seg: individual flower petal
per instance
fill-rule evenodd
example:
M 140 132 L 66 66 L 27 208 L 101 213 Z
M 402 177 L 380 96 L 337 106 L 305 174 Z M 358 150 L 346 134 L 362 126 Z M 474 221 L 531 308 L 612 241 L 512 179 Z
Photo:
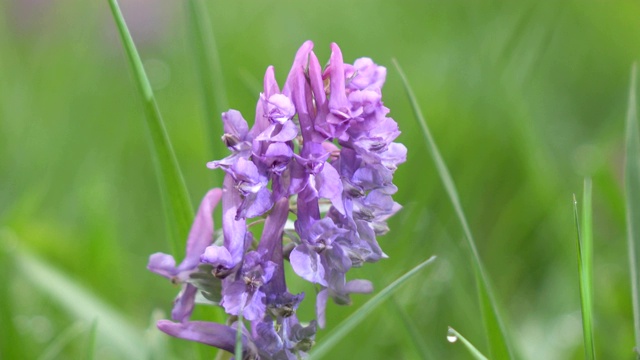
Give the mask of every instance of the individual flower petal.
M 228 326 L 220 324 L 208 322 L 196 321 L 181 323 L 176 323 L 166 320 L 159 320 L 157 323 L 157 328 L 171 336 L 187 340 L 203 343 L 229 352 L 234 353 L 236 338 L 236 330 Z M 247 335 L 243 333 L 242 337 L 243 347 L 243 352 L 251 357 L 256 357 L 258 352 L 253 343 Z
M 318 294 L 316 300 L 316 315 L 319 327 L 324 329 L 326 322 L 326 306 L 328 298 L 329 293 L 328 289 L 322 289 Z
M 322 285 L 327 287 L 327 283 L 325 279 L 325 269 L 321 262 L 321 259 L 318 253 L 311 249 L 305 244 L 300 244 L 294 248 L 290 255 L 289 259 L 293 269 L 299 276 L 308 281 Z
M 195 286 L 190 284 L 186 284 L 174 301 L 174 306 L 172 310 L 172 319 L 176 321 L 182 322 L 188 319 L 193 311 L 195 303 L 195 297 L 198 290 Z
M 324 166 L 322 170 L 315 179 L 316 183 L 316 188 L 318 192 L 318 196 L 322 198 L 326 198 L 330 200 L 332 204 L 341 214 L 345 213 L 344 205 L 342 199 L 343 186 L 340 176 L 336 170 L 332 165 L 327 163 Z
M 150 256 L 147 268 L 151 271 L 167 278 L 172 279 L 177 273 L 173 256 L 167 254 L 161 253 L 155 253 Z

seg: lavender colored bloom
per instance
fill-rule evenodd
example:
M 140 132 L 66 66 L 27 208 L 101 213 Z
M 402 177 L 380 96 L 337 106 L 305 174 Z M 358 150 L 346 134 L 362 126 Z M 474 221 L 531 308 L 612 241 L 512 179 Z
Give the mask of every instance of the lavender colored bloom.
M 358 58 L 353 65 L 345 63 L 340 48 L 332 43 L 330 60 L 324 71 L 313 49 L 313 43 L 308 41 L 300 46 L 281 92 L 271 65 L 265 72 L 263 90 L 256 104 L 254 122 L 251 128 L 238 110 L 230 110 L 222 114 L 225 135 L 221 138 L 231 153 L 226 158 L 208 163 L 209 168 L 222 170 L 226 173 L 222 190 L 211 191 L 203 201 L 189 238 L 186 259 L 177 268 L 172 256 L 158 253 L 151 256 L 149 269 L 184 285 L 175 303 L 171 318 L 179 322 L 161 320 L 157 326 L 169 335 L 203 343 L 233 352 L 237 327 L 241 326 L 244 358 L 296 360 L 305 357 L 313 344 L 317 326 L 325 327 L 326 304 L 329 298 L 340 305 L 351 304 L 350 294 L 369 293 L 374 290 L 369 280 L 348 280 L 349 269 L 386 258 L 376 238 L 390 231 L 386 221 L 402 207 L 391 198 L 398 191 L 393 182 L 393 175 L 398 165 L 406 160 L 407 148 L 394 141 L 401 133 L 383 103 L 382 90 L 386 77 L 386 68 L 377 65 L 369 58 Z M 285 260 L 289 261 L 296 275 L 321 287 L 316 298 L 317 320 L 301 323 L 295 312 L 306 295 L 290 293 L 285 281 Z M 231 316 L 242 316 L 250 328 L 242 320 L 231 326 L 189 320 L 198 291 L 213 305 L 220 306 Z M 213 224 L 210 214 L 222 197 L 222 240 L 212 244 Z M 264 222 L 262 233 L 254 239 L 255 225 Z M 291 217 L 294 227 L 285 228 Z
M 195 220 L 190 231 L 186 248 L 186 255 L 183 261 L 176 268 L 174 259 L 171 255 L 160 253 L 155 253 L 150 256 L 147 268 L 151 271 L 168 278 L 175 283 L 185 283 L 189 276 L 196 268 L 200 262 L 200 255 L 208 245 L 212 243 L 213 239 L 214 222 L 212 217 L 213 211 L 220 200 L 223 192 L 219 189 L 212 189 L 205 196 L 201 203 Z M 193 309 L 196 292 L 196 288 L 190 284 L 185 284 L 182 290 L 174 301 L 174 307 L 172 313 L 172 318 L 177 321 L 183 321 L 191 315 Z

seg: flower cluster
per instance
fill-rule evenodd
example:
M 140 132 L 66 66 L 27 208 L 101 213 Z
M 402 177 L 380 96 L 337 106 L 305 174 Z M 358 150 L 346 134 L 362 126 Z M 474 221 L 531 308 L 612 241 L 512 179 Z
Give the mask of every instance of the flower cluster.
M 171 321 L 162 319 L 157 326 L 170 335 L 211 345 L 232 352 L 238 327 L 243 335 L 243 350 L 246 358 L 275 359 L 296 359 L 304 355 L 311 347 L 317 326 L 324 327 L 326 302 L 330 297 L 338 304 L 350 304 L 350 293 L 371 293 L 373 285 L 367 280 L 346 280 L 346 274 L 351 268 L 386 257 L 375 238 L 389 231 L 385 221 L 401 208 L 392 198 L 397 189 L 391 181 L 396 167 L 406 159 L 406 147 L 393 141 L 400 134 L 396 122 L 387 116 L 389 111 L 381 101 L 381 88 L 386 78 L 386 69 L 367 58 L 360 58 L 352 65 L 344 63 L 339 47 L 332 43 L 330 60 L 324 71 L 312 49 L 314 44 L 307 40 L 298 51 L 284 86 L 280 91 L 272 66 L 267 69 L 253 124 L 251 129 L 239 111 L 231 110 L 222 114 L 225 134 L 222 139 L 231 153 L 227 158 L 206 164 L 210 168 L 224 170 L 225 176 L 222 189 L 213 189 L 203 198 L 187 242 L 186 258 L 177 266 L 170 255 L 155 253 L 150 258 L 148 269 L 182 285 L 182 290 L 174 302 Z M 284 260 L 289 261 L 294 272 L 304 279 L 317 285 L 316 309 L 318 318 L 304 326 L 297 320 L 296 311 L 305 294 L 290 294 L 285 283 Z M 231 317 L 231 325 L 189 320 L 198 292 L 203 296 L 200 300 L 222 306 Z M 212 211 L 222 201 L 222 239 L 215 240 Z M 251 225 L 264 222 L 259 241 L 255 240 Z M 236 319 L 240 316 L 250 323 L 249 328 Z

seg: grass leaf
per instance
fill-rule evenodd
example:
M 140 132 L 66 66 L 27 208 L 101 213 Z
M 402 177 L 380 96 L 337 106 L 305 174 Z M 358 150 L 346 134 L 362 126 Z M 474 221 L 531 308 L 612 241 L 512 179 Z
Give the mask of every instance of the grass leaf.
M 591 179 L 586 178 L 584 184 L 582 227 L 580 224 L 576 199 L 574 194 L 573 201 L 574 215 L 577 237 L 578 267 L 580 290 L 582 320 L 585 354 L 585 358 L 589 360 L 595 359 L 595 349 L 593 336 L 592 283 L 592 209 L 591 200 L 592 186 Z
M 477 285 L 484 326 L 487 333 L 492 358 L 499 359 L 509 359 L 513 358 L 504 327 L 495 298 L 474 241 L 460 202 L 454 182 L 432 136 L 408 81 L 398 62 L 393 58 L 394 64 L 401 77 L 415 115 L 420 125 L 430 153 L 436 165 L 437 170 L 463 229 L 466 240 L 469 247 Z
M 19 248 L 16 240 L 5 237 L 4 241 L 12 243 L 10 247 L 11 256 L 14 261 L 17 271 L 31 283 L 72 316 L 87 323 L 96 322 L 96 339 L 105 343 L 112 349 L 122 355 L 122 358 L 137 359 L 145 359 L 149 353 L 143 337 L 143 331 L 128 322 L 124 316 L 78 284 L 65 274 L 34 256 Z
M 116 0 L 108 0 L 130 64 L 132 68 L 136 83 L 143 102 L 147 128 L 149 132 L 153 151 L 152 155 L 159 180 L 160 189 L 168 225 L 171 235 L 171 241 L 173 253 L 176 258 L 182 258 L 184 254 L 184 242 L 187 237 L 193 218 L 193 210 L 185 183 L 167 133 L 150 84 L 145 72 L 143 65 Z
M 447 336 L 447 340 L 452 343 L 460 340 L 465 346 L 474 359 L 479 360 L 488 360 L 476 347 L 460 334 L 456 330 L 451 327 L 449 327 Z
M 390 284 L 355 311 L 346 319 L 335 328 L 331 332 L 327 337 L 323 338 L 321 343 L 315 346 L 310 353 L 310 358 L 314 359 L 318 359 L 325 355 L 335 344 L 344 339 L 351 330 L 362 321 L 385 300 L 389 297 L 404 283 L 426 266 L 433 262 L 437 258 L 433 256 L 407 272 Z
M 640 132 L 637 115 L 636 98 L 636 64 L 634 64 L 631 75 L 628 109 L 626 123 L 626 140 L 625 179 L 625 195 L 627 228 L 628 246 L 632 286 L 632 295 L 634 318 L 635 342 L 636 353 L 640 356 L 640 282 L 640 265 L 638 261 L 640 257 L 639 250 L 640 252 Z
M 220 157 L 220 153 L 223 149 L 223 143 L 213 139 L 218 139 L 222 130 L 221 113 L 228 108 L 228 102 L 224 85 L 222 68 L 216 41 L 206 5 L 203 0 L 187 0 L 185 3 L 187 8 L 189 31 L 197 72 L 197 77 L 200 83 L 205 113 L 205 126 L 208 138 L 207 143 L 211 144 L 213 155 Z
M 401 320 L 404 326 L 402 327 L 408 334 L 411 341 L 418 353 L 422 359 L 431 359 L 435 358 L 433 354 L 432 355 L 426 345 L 426 342 L 424 336 L 415 325 L 413 320 L 409 318 L 408 314 L 406 312 L 397 302 L 395 298 L 391 298 L 390 303 L 397 314 L 399 319 Z

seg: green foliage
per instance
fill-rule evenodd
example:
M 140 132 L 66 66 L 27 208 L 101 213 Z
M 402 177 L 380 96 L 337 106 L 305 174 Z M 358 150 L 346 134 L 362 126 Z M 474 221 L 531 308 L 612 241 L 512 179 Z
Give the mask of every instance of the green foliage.
M 184 254 L 184 243 L 190 228 L 194 213 L 186 186 L 170 141 L 168 136 L 149 81 L 146 74 L 142 61 L 138 53 L 116 0 L 109 0 L 110 7 L 131 67 L 133 71 L 137 86 L 143 102 L 147 127 L 150 135 L 153 152 L 152 157 L 157 168 L 157 176 L 165 210 L 167 224 L 172 231 L 171 241 L 173 246 L 173 253 L 176 258 L 182 258 Z
M 428 127 L 417 100 L 400 65 L 394 59 L 394 64 L 401 77 L 416 118 L 420 125 L 430 153 L 436 165 L 437 171 L 447 192 L 463 230 L 469 248 L 471 261 L 473 265 L 484 324 L 489 343 L 492 356 L 498 359 L 508 359 L 512 357 L 503 323 L 500 316 L 494 294 L 489 283 L 489 278 L 485 271 L 461 205 L 459 197 L 453 180 L 441 155 Z
M 456 342 L 459 340 L 466 348 L 472 357 L 477 360 L 487 360 L 487 358 L 470 342 L 460 334 L 456 330 L 451 327 L 449 327 L 447 335 L 447 340 L 450 342 Z
M 453 179 L 496 298 L 500 299 L 516 359 L 572 360 L 585 358 L 579 315 L 580 293 L 576 270 L 571 208 L 566 201 L 588 175 L 593 179 L 593 302 L 596 356 L 601 359 L 629 359 L 635 346 L 626 236 L 626 216 L 624 123 L 629 85 L 629 66 L 640 57 L 640 4 L 636 1 L 442 1 L 398 2 L 292 1 L 201 2 L 197 11 L 214 29 L 216 47 L 204 36 L 197 46 L 188 2 L 128 0 L 120 2 L 189 192 L 194 205 L 215 183 L 205 164 L 226 154 L 211 154 L 211 144 L 220 144 L 220 134 L 210 135 L 205 124 L 221 127 L 219 115 L 227 106 L 203 92 L 202 61 L 207 61 L 213 86 L 223 86 L 211 56 L 197 57 L 217 50 L 229 108 L 239 109 L 252 124 L 260 83 L 267 65 L 273 65 L 282 86 L 297 47 L 306 39 L 314 40 L 319 58 L 328 59 L 330 41 L 339 43 L 348 62 L 365 55 L 389 69 L 383 99 L 403 134 L 397 139 L 409 148 L 407 163 L 400 166 L 394 178 L 399 190 L 395 199 L 405 208 L 390 220 L 390 233 L 378 239 L 388 258 L 355 270 L 354 278 L 370 278 L 379 290 L 434 253 L 439 255 L 424 278 L 420 274 L 392 295 L 434 359 L 466 359 L 469 351 L 447 342 L 442 331 L 452 324 L 486 355 L 490 355 L 465 236 L 431 159 L 419 123 L 415 122 L 391 58 L 397 58 L 407 73 L 421 108 L 428 112 L 429 127 Z M 0 0 L 0 231 L 17 237 L 21 248 L 91 294 L 139 332 L 155 359 L 168 352 L 179 358 L 215 358 L 210 348 L 172 339 L 155 330 L 155 319 L 166 318 L 179 288 L 144 269 L 150 253 L 184 250 L 184 238 L 168 232 L 163 224 L 180 219 L 164 212 L 149 145 L 147 107 L 140 107 L 140 98 L 106 1 L 36 1 Z M 90 324 L 96 316 L 72 312 L 29 278 L 21 258 L 0 249 L 0 322 L 0 354 L 7 359 L 38 359 L 58 335 L 80 320 Z M 326 353 L 326 358 L 382 359 L 419 357 L 409 327 L 386 302 Z M 316 343 L 320 346 L 339 324 L 373 296 L 359 295 L 348 308 L 328 303 L 327 327 L 318 332 Z M 289 289 L 307 293 L 298 315 L 304 323 L 314 318 L 315 289 L 294 277 L 287 267 Z M 102 342 L 104 320 L 98 320 L 94 359 L 123 359 Z M 59 358 L 86 358 L 87 337 L 81 336 L 63 348 Z M 222 313 L 216 308 L 199 306 L 194 319 L 214 319 Z M 202 112 L 203 95 L 214 108 Z
M 640 356 L 640 306 L 640 286 L 639 282 L 640 270 L 640 126 L 638 125 L 636 87 L 636 65 L 634 64 L 631 76 L 626 126 L 625 188 L 625 194 L 627 233 L 631 271 L 633 309 L 634 317 L 635 343 L 636 353 Z
M 593 303 L 592 299 L 593 293 L 592 287 L 593 279 L 593 267 L 592 250 L 593 246 L 592 229 L 593 220 L 592 217 L 592 183 L 590 177 L 584 180 L 584 186 L 582 212 L 582 225 L 580 225 L 580 219 L 578 215 L 578 208 L 577 201 L 574 194 L 573 203 L 574 215 L 576 231 L 577 257 L 578 269 L 580 288 L 580 294 L 583 336 L 584 340 L 585 358 L 591 360 L 595 359 L 595 348 L 593 334 Z

